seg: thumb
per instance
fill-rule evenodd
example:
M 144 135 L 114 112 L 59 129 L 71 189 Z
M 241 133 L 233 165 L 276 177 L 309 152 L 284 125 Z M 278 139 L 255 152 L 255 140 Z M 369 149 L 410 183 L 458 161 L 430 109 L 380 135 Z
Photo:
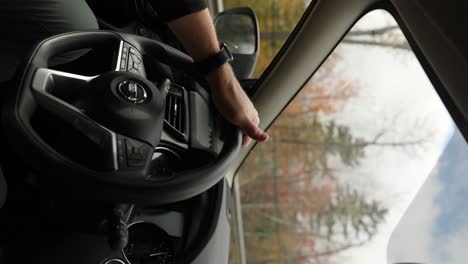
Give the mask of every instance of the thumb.
M 250 121 L 248 122 L 246 122 L 241 128 L 245 134 L 254 140 L 258 141 L 263 142 L 267 141 L 269 139 L 269 135 L 257 126 L 254 122 Z

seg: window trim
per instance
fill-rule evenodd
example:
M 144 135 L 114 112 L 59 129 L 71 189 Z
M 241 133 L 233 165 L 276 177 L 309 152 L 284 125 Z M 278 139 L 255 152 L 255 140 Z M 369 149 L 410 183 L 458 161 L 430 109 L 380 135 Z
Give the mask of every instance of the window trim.
M 232 184 L 231 195 L 232 204 L 231 211 L 231 225 L 236 225 L 236 227 L 231 229 L 236 235 L 232 237 L 231 242 L 233 241 L 236 242 L 238 251 L 238 257 L 241 264 L 247 264 L 246 255 L 245 241 L 244 237 L 242 213 L 241 206 L 239 186 L 239 182 L 237 176 Z
M 309 5 L 304 12 L 304 13 L 300 19 L 297 24 L 291 32 L 286 40 L 279 50 L 274 56 L 270 63 L 263 72 L 252 87 L 248 92 L 250 96 L 256 93 L 258 89 L 265 80 L 271 73 L 280 60 L 289 48 L 294 40 L 295 40 L 300 31 L 311 14 L 315 9 L 319 0 L 311 0 Z M 324 61 L 322 61 L 320 65 L 322 65 Z

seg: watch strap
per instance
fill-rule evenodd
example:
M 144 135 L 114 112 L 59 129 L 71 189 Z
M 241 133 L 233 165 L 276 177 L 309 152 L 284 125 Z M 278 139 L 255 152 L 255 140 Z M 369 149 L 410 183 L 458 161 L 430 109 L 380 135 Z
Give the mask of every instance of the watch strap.
M 220 43 L 220 51 L 217 53 L 212 55 L 201 61 L 197 62 L 196 63 L 197 71 L 204 76 L 205 76 L 209 73 L 215 70 L 226 63 L 230 62 L 233 60 L 233 56 L 225 44 L 226 43 Z

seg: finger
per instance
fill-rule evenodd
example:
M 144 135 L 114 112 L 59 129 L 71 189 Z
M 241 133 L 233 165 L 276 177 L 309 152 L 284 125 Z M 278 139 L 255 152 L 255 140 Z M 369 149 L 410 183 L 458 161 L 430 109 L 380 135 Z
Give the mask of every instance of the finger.
M 222 125 L 224 121 L 223 122 L 223 118 L 219 115 L 216 117 L 216 121 L 217 127 L 218 127 L 220 132 L 219 135 L 219 139 L 222 141 L 224 141 L 225 129 L 224 125 Z
M 258 126 L 251 122 L 250 122 L 243 126 L 242 128 L 244 132 L 245 133 L 251 138 L 257 141 L 263 142 L 267 141 L 269 137 L 268 134 L 258 127 Z
M 251 141 L 251 138 L 247 135 L 243 133 L 242 146 L 242 147 L 246 147 Z
M 252 119 L 253 124 L 258 127 L 259 123 L 260 123 L 260 119 L 258 115 L 254 115 Z

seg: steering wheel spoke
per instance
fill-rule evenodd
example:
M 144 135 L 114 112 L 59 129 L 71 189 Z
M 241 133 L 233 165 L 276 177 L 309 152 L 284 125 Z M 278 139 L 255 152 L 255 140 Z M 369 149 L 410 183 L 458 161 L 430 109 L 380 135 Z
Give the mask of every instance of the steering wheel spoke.
M 34 75 L 31 87 L 38 105 L 51 112 L 60 118 L 89 139 L 92 142 L 101 149 L 110 154 L 108 158 L 104 160 L 104 166 L 116 170 L 118 169 L 117 154 L 117 137 L 116 133 L 99 124 L 90 118 L 81 110 L 62 98 L 71 98 L 79 94 L 84 92 L 88 83 L 96 77 L 91 77 L 73 74 L 44 68 L 39 68 Z
M 103 131 L 104 129 L 98 124 L 85 115 L 83 111 L 65 100 L 65 98 L 71 98 L 75 95 L 83 92 L 85 85 L 95 77 L 89 77 L 67 73 L 43 68 L 39 68 L 34 75 L 31 87 L 34 96 L 38 105 L 55 114 L 65 121 L 73 125 L 81 131 L 89 129 L 92 131 Z
M 153 147 L 147 143 L 119 134 L 107 128 L 95 121 L 86 114 L 85 110 L 78 108 L 61 98 L 70 98 L 74 95 L 86 92 L 91 81 L 98 77 L 91 77 L 74 74 L 43 68 L 37 70 L 33 80 L 32 87 L 33 92 L 39 105 L 58 116 L 90 140 L 105 153 L 107 153 L 103 160 L 103 168 L 116 171 L 146 171 L 153 153 Z
M 71 110 L 80 112 L 77 108 L 68 103 L 67 100 L 76 97 L 84 93 L 88 83 L 96 77 L 91 77 L 43 68 L 39 68 L 34 74 L 31 86 L 34 95 L 41 106 L 55 112 L 60 111 L 65 108 L 69 109 L 67 112 Z
M 105 129 L 85 115 L 83 111 L 65 100 L 65 98 L 71 98 L 75 95 L 83 92 L 85 85 L 95 77 L 89 77 L 67 73 L 43 68 L 39 68 L 34 75 L 31 87 L 34 96 L 38 105 L 55 114 L 65 121 L 73 125 L 81 131 L 85 131 L 89 129 L 92 131 L 102 131 Z

